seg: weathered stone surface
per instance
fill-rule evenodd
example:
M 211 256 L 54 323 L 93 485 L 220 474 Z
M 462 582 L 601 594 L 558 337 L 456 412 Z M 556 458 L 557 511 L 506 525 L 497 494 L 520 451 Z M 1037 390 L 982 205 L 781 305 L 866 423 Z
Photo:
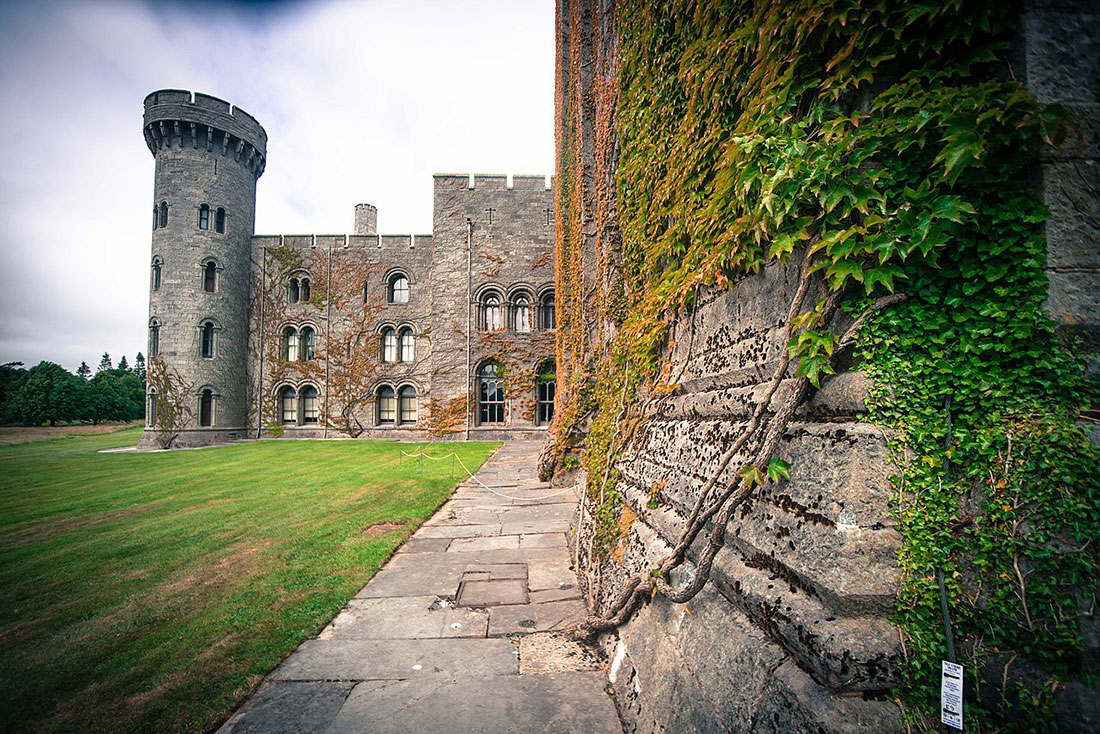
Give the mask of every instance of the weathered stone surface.
M 519 673 L 515 648 L 508 640 L 488 639 L 379 639 L 375 640 L 307 640 L 270 675 L 271 680 L 402 680 L 420 677 L 439 677 L 498 676 Z
M 356 684 L 352 682 L 338 681 L 320 682 L 268 682 L 219 729 L 219 734 L 300 734 L 325 731 L 334 719 Z
M 1094 5 L 1091 12 L 1060 12 L 1064 5 L 1056 10 L 1035 10 L 1024 13 L 1022 20 L 1026 59 L 1026 83 L 1029 91 L 1042 102 L 1096 102 L 1095 82 L 1100 75 L 1100 17 Z
M 461 585 L 457 598 L 458 605 L 463 607 L 482 606 L 515 605 L 526 605 L 528 601 L 526 584 L 521 580 L 484 580 L 464 581 Z
M 497 733 L 502 732 L 610 732 L 620 730 L 613 705 L 602 689 L 604 678 L 601 672 L 560 673 L 435 681 L 402 681 L 356 688 L 329 730 L 331 734 L 366 732 L 373 734 L 444 731 Z
M 426 638 L 457 637 L 484 637 L 489 617 L 482 610 L 452 608 L 435 596 L 397 597 L 353 599 L 348 605 L 318 636 L 321 640 Z
M 520 675 L 531 675 L 566 672 L 602 670 L 606 662 L 598 650 L 569 639 L 564 634 L 556 632 L 538 632 L 518 637 L 518 645 L 520 660 Z
M 489 609 L 489 620 L 488 635 L 492 637 L 515 634 L 526 634 L 537 631 L 561 630 L 587 616 L 587 610 L 580 600 L 567 600 L 525 604 L 521 606 L 498 606 Z
M 1100 163 L 1093 160 L 1080 160 L 1043 165 L 1042 169 L 1044 201 L 1051 211 L 1051 216 L 1045 223 L 1048 251 L 1046 264 L 1048 268 L 1100 268 Z

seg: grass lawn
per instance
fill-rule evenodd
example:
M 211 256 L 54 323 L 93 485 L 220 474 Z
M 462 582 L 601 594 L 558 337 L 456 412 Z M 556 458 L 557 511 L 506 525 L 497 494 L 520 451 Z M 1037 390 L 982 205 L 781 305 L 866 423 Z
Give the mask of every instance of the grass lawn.
M 99 454 L 98 449 L 136 444 L 141 429 L 0 447 L 0 730 L 203 731 L 220 722 L 285 655 L 324 626 L 412 531 L 446 500 L 463 471 L 449 461 L 401 462 L 400 451 L 415 452 L 414 445 L 372 441 L 270 441 L 202 450 L 136 454 Z M 425 445 L 427 453 L 441 455 L 455 450 L 472 470 L 486 459 L 497 443 Z

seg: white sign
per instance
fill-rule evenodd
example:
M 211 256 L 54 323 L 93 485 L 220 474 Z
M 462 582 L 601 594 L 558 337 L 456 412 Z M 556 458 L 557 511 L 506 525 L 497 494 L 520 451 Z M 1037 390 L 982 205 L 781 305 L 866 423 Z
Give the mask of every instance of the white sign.
M 959 730 L 963 731 L 963 666 L 946 661 L 942 661 L 941 686 L 941 722 L 946 725 Z

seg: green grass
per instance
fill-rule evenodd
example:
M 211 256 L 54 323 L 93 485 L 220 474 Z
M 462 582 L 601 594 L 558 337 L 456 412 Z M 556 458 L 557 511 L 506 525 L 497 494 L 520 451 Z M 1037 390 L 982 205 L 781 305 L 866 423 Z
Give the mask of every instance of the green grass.
M 137 454 L 99 454 L 101 448 L 134 445 L 141 429 L 0 447 L 0 730 L 202 731 L 215 725 L 290 651 L 320 630 L 378 569 L 396 547 L 445 500 L 464 472 L 449 461 L 402 462 L 401 451 L 415 452 L 413 445 L 371 441 L 271 441 L 201 450 Z M 424 446 L 431 455 L 456 451 L 473 471 L 498 444 L 455 444 Z M 398 529 L 367 529 L 382 523 L 397 523 Z

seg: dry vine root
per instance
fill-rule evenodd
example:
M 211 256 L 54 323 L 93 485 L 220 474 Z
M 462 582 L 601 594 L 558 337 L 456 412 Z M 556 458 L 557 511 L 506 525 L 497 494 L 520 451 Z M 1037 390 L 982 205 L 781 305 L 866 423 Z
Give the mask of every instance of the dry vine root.
M 644 571 L 630 578 L 621 593 L 604 615 L 593 615 L 568 629 L 567 634 L 576 639 L 590 639 L 597 634 L 617 628 L 626 622 L 645 601 L 658 593 L 676 603 L 685 603 L 701 591 L 709 579 L 714 560 L 724 545 L 727 526 L 737 508 L 752 495 L 752 485 L 739 473 L 739 480 L 713 499 L 711 494 L 731 460 L 758 435 L 767 407 L 787 375 L 791 359 L 789 350 L 784 349 L 763 397 L 757 404 L 747 426 L 721 456 L 717 467 L 701 490 L 674 548 L 654 569 Z M 764 425 L 765 431 L 752 458 L 742 468 L 765 466 L 771 460 L 797 409 L 813 392 L 813 386 L 807 377 L 796 377 L 783 403 Z M 667 581 L 672 571 L 682 565 L 688 552 L 703 529 L 713 519 L 713 526 L 699 557 L 697 568 L 686 586 L 674 589 Z M 793 322 L 802 310 L 812 280 L 811 253 L 802 262 L 800 280 L 786 320 L 784 343 L 790 343 L 794 330 Z M 834 361 L 854 344 L 856 334 L 870 313 L 906 299 L 904 294 L 893 294 L 879 299 L 851 325 L 837 344 L 830 359 Z M 827 296 L 819 314 L 824 325 L 834 316 L 844 294 L 839 290 Z

